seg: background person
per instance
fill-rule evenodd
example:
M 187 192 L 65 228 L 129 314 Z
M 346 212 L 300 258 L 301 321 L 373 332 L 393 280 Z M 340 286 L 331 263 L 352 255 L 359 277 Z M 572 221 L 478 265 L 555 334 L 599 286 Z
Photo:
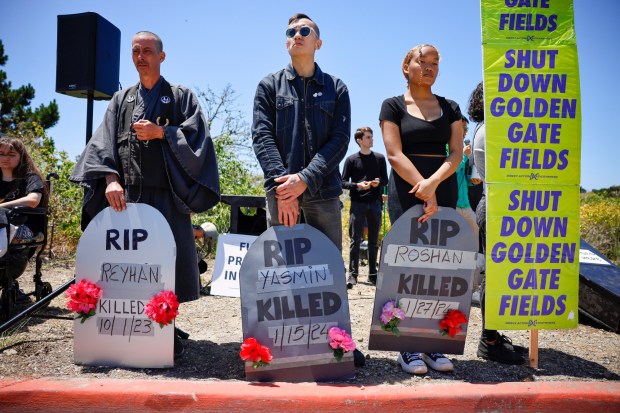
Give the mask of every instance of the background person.
M 478 226 L 476 223 L 476 218 L 475 213 L 471 207 L 469 202 L 468 191 L 468 187 L 473 184 L 472 179 L 471 170 L 469 167 L 469 157 L 472 153 L 470 144 L 465 144 L 463 148 L 463 157 L 455 173 L 458 184 L 458 195 L 456 211 L 465 218 L 465 219 L 470 225 L 475 234 L 477 240 L 478 238 Z M 461 120 L 463 128 L 463 134 L 465 135 L 468 129 L 467 125 L 468 121 L 464 116 Z M 480 179 L 476 178 L 476 183 L 480 183 Z
M 458 195 L 457 181 L 454 173 L 462 159 L 463 138 L 462 117 L 457 104 L 434 94 L 431 89 L 438 75 L 440 56 L 435 46 L 423 44 L 410 49 L 403 61 L 402 70 L 407 82 L 407 92 L 403 95 L 386 99 L 381 106 L 380 122 L 388 160 L 392 166 L 388 186 L 388 208 L 391 225 L 407 210 L 415 205 L 423 205 L 423 215 L 419 218 L 419 222 L 426 222 L 437 210 L 438 206 L 455 208 Z M 401 352 L 397 358 L 405 371 L 415 374 L 423 374 L 427 372 L 427 364 L 432 368 L 439 371 L 453 371 L 453 364 L 442 353 L 433 353 Z M 446 144 L 448 144 L 450 153 L 446 157 Z
M 465 146 L 470 146 L 471 150 L 467 151 L 464 147 L 464 152 L 468 157 L 468 163 L 467 167 L 471 172 L 471 182 L 468 186 L 468 198 L 470 207 L 475 214 L 478 204 L 482 196 L 483 190 L 482 180 L 477 170 L 473 154 L 473 145 L 475 144 L 468 139 L 464 139 Z M 483 242 L 480 234 L 478 230 L 478 239 L 479 245 L 478 250 L 476 274 L 475 287 L 479 285 L 481 274 L 484 274 L 485 270 L 485 258 L 483 250 Z M 475 291 L 473 296 L 478 296 L 477 300 L 472 296 L 472 301 L 479 301 L 479 292 Z
M 369 127 L 360 127 L 354 134 L 354 139 L 360 148 L 359 152 L 351 155 L 345 160 L 342 177 L 342 189 L 348 189 L 351 202 L 349 224 L 350 245 L 348 288 L 352 288 L 357 282 L 359 270 L 360 247 L 363 239 L 365 223 L 368 228 L 368 260 L 369 270 L 368 281 L 376 285 L 377 269 L 378 239 L 381 226 L 382 208 L 383 204 L 382 197 L 382 189 L 387 185 L 388 177 L 385 157 L 381 154 L 372 151 L 373 141 L 373 130 Z
M 46 206 L 48 196 L 42 175 L 21 140 L 0 135 L 0 168 L 2 175 L 0 182 L 0 221 L 5 227 L 8 223 L 7 215 L 10 209 L 19 206 L 34 208 L 38 206 Z M 28 261 L 29 248 L 11 250 L 13 251 L 3 259 L 8 260 L 6 264 L 6 274 L 9 279 L 15 280 L 25 271 Z M 36 237 L 27 222 L 16 228 L 11 243 L 16 244 L 34 241 Z M 28 300 L 28 296 L 21 290 L 17 290 L 17 301 L 23 301 Z M 5 249 L 4 254 L 8 250 L 6 233 L 3 233 Z
M 465 138 L 463 150 L 463 160 L 459 165 L 455 173 L 458 183 L 458 195 L 456 211 L 463 216 L 473 230 L 479 249 L 477 257 L 477 264 L 474 276 L 474 283 L 473 288 L 477 288 L 479 284 L 480 273 L 483 268 L 483 255 L 480 249 L 478 224 L 476 222 L 476 214 L 470 204 L 468 189 L 473 185 L 479 185 L 481 181 L 477 173 L 475 177 L 472 175 L 473 170 L 470 164 L 470 157 L 472 157 L 472 149 L 468 142 L 470 141 Z M 466 135 L 468 128 L 468 120 L 463 116 L 461 120 L 463 128 L 463 134 Z
M 483 187 L 481 184 L 481 179 L 479 184 L 474 183 L 468 187 L 468 191 L 469 203 L 473 211 L 476 211 L 479 202 L 482 196 L 483 191 Z M 474 143 L 468 143 L 466 138 L 466 144 L 468 144 L 472 147 L 472 151 L 471 155 L 468 155 L 469 159 L 469 167 L 472 171 L 473 176 L 479 179 L 479 177 L 476 171 L 475 161 L 473 155 L 473 147 Z
M 489 330 L 485 328 L 486 272 L 481 281 L 480 292 L 480 303 L 483 328 L 477 352 L 478 357 L 485 359 L 507 364 L 523 364 L 525 360 L 526 348 L 512 344 L 509 338 L 495 330 Z M 486 173 L 485 148 L 486 132 L 484 122 L 484 98 L 483 85 L 481 81 L 470 95 L 468 112 L 470 119 L 478 124 L 474 136 L 474 157 L 478 172 L 484 182 Z M 485 250 L 486 250 L 486 195 L 487 189 L 485 183 L 484 191 L 476 211 L 477 221 Z
M 3 136 L 0 139 L 0 168 L 2 172 L 2 180 L 0 180 L 0 208 L 9 208 L 17 206 L 24 206 L 32 208 L 42 205 L 47 205 L 47 194 L 44 182 L 44 178 L 32 159 L 23 143 L 20 139 Z

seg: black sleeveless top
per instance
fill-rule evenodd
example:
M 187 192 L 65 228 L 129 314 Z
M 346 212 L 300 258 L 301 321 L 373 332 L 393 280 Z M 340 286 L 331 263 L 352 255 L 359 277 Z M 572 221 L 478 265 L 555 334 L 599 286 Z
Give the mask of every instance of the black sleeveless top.
M 461 119 L 460 109 L 456 103 L 442 97 L 435 95 L 441 108 L 441 116 L 433 121 L 427 121 L 411 115 L 407 110 L 405 102 L 404 95 L 401 95 L 384 100 L 379 117 L 380 121 L 386 120 L 394 123 L 399 127 L 402 145 L 402 150 L 405 155 L 425 154 L 436 155 L 446 155 L 446 144 L 449 142 L 451 134 L 451 125 L 453 122 Z

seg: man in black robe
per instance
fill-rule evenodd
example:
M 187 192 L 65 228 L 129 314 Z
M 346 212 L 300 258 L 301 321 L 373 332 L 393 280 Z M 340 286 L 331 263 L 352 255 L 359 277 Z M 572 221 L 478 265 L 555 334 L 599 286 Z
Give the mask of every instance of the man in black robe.
M 173 233 L 177 246 L 175 288 L 179 303 L 199 299 L 200 284 L 190 212 L 204 212 L 219 202 L 220 191 L 218 171 L 215 152 L 206 121 L 195 93 L 182 86 L 169 84 L 160 74 L 160 65 L 165 59 L 161 39 L 152 32 L 137 32 L 132 39 L 132 57 L 140 79 L 138 84 L 115 93 L 108 107 L 103 121 L 90 140 L 70 177 L 71 181 L 81 184 L 86 190 L 82 213 L 82 229 L 105 207 L 110 206 L 116 211 L 125 210 L 127 201 L 145 203 L 157 208 L 167 220 Z

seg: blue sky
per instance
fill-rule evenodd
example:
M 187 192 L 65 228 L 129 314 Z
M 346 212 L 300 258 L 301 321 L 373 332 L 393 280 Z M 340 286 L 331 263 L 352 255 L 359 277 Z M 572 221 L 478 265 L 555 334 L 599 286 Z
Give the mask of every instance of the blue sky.
M 0 35 L 10 60 L 4 68 L 14 87 L 31 83 L 37 92 L 33 107 L 57 99 L 61 117 L 58 125 L 48 131 L 58 146 L 75 158 L 83 149 L 86 132 L 86 100 L 55 93 L 57 16 L 85 12 L 97 12 L 121 30 L 120 84 L 125 88 L 138 81 L 130 53 L 130 38 L 138 30 L 150 30 L 162 36 L 167 57 L 161 72 L 169 81 L 204 90 L 210 87 L 217 91 L 230 83 L 238 95 L 237 105 L 251 123 L 252 103 L 256 86 L 262 77 L 283 67 L 288 63 L 284 32 L 290 15 L 299 11 L 310 15 L 320 27 L 323 46 L 315 58 L 323 70 L 341 78 L 349 87 L 352 105 L 352 127 L 371 126 L 375 132 L 375 151 L 385 153 L 378 122 L 379 107 L 385 98 L 405 93 L 405 84 L 400 69 L 403 57 L 410 48 L 423 42 L 437 45 L 442 56 L 440 75 L 433 89 L 434 93 L 456 100 L 465 112 L 470 93 L 482 77 L 482 65 L 479 0 L 344 1 L 218 0 L 137 1 L 129 0 L 1 0 L 0 5 Z M 620 25 L 617 20 L 620 13 L 620 0 L 574 0 L 575 20 L 580 69 L 582 116 L 582 158 L 581 185 L 589 190 L 620 184 L 620 162 L 616 156 L 617 140 L 612 120 L 618 116 L 616 102 L 620 94 L 618 75 L 620 64 Z M 107 104 L 106 100 L 94 103 L 94 129 L 99 125 Z M 350 142 L 349 155 L 357 150 L 357 144 Z

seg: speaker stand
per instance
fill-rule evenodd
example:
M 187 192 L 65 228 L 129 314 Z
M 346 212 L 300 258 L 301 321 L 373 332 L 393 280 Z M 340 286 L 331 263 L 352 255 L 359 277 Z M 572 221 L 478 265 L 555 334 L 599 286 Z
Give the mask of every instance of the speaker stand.
M 92 136 L 93 120 L 94 95 L 94 90 L 88 90 L 87 95 L 87 107 L 86 130 L 86 145 Z

